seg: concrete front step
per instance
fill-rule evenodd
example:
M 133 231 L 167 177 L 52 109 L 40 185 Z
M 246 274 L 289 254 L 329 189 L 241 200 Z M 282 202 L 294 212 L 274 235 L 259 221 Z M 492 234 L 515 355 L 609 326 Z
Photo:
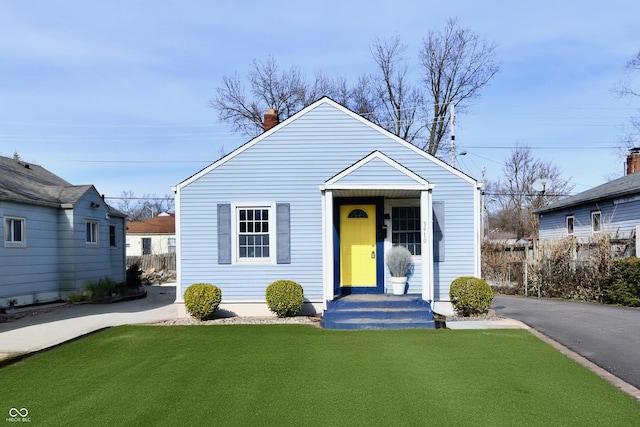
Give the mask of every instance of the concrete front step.
M 419 328 L 437 328 L 429 302 L 425 301 L 418 295 L 408 295 L 398 296 L 383 294 L 381 295 L 354 295 L 338 298 L 328 303 L 322 319 L 322 326 L 328 329 L 396 329 Z

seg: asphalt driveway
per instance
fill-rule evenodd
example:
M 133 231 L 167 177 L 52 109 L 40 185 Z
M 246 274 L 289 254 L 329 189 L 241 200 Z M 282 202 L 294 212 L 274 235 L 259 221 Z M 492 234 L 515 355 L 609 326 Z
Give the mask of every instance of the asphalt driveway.
M 640 309 L 627 308 L 587 303 L 559 300 L 502 296 L 495 296 L 493 304 L 493 308 L 498 315 L 518 320 L 565 346 L 619 378 L 640 389 Z

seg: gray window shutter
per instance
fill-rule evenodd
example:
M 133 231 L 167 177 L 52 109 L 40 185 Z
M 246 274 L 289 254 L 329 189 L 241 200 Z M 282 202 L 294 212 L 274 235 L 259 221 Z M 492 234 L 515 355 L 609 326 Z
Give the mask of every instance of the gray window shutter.
M 276 203 L 276 228 L 277 240 L 276 244 L 277 248 L 277 264 L 291 264 L 290 231 L 290 204 L 286 203 Z
M 445 224 L 444 219 L 444 202 L 440 201 L 435 201 L 432 203 L 433 209 L 433 246 L 434 262 L 445 262 L 444 228 Z
M 217 217 L 218 233 L 218 264 L 232 264 L 231 229 L 231 204 L 218 204 L 217 208 L 218 219 Z

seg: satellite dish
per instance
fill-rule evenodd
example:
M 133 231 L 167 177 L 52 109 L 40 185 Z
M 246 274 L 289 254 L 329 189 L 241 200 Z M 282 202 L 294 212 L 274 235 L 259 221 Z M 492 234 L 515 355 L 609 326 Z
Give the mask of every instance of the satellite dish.
M 532 187 L 535 191 L 544 193 L 545 192 L 547 187 L 551 182 L 552 181 L 548 178 L 539 178 L 541 179 L 537 179 L 532 183 Z

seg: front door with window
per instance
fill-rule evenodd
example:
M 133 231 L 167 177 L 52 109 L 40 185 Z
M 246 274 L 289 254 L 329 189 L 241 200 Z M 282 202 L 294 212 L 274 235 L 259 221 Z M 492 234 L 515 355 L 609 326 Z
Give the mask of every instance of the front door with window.
M 376 204 L 349 204 L 340 206 L 340 288 L 369 288 L 373 292 L 377 285 L 377 261 L 378 257 L 376 239 Z

